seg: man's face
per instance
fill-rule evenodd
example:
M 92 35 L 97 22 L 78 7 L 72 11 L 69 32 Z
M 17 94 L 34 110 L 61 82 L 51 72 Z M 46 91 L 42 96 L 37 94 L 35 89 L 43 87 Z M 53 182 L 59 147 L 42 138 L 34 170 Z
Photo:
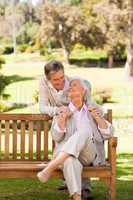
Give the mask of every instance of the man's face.
M 60 70 L 56 72 L 51 72 L 50 76 L 50 80 L 49 80 L 53 86 L 56 90 L 62 90 L 64 87 L 65 82 L 64 75 L 64 71 L 62 70 Z

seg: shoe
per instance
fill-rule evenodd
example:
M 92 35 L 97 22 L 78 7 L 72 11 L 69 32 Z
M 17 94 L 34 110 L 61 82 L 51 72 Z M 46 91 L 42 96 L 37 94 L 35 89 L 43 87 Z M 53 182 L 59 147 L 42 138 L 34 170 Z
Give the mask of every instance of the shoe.
M 56 188 L 58 191 L 67 191 L 68 189 L 67 190 L 67 185 L 65 184 L 63 184 L 59 186 Z
M 82 199 L 85 200 L 94 200 L 94 199 L 90 190 L 88 189 L 83 189 L 82 192 Z

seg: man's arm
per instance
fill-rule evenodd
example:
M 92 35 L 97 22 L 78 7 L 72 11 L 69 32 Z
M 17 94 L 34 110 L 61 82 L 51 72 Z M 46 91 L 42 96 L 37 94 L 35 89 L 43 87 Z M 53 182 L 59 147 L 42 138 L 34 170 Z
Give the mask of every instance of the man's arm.
M 51 106 L 49 102 L 48 95 L 48 91 L 47 86 L 45 82 L 44 78 L 41 78 L 39 88 L 39 108 L 40 112 L 44 114 L 48 114 L 48 115 L 53 117 L 57 112 L 58 108 L 55 106 Z

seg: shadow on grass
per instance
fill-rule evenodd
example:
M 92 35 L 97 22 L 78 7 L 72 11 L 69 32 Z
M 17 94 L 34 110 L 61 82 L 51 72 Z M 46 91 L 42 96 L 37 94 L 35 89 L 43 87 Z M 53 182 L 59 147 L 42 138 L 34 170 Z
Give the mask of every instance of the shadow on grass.
M 10 76 L 4 76 L 8 83 L 10 84 L 15 82 L 24 81 L 32 80 L 35 78 L 31 77 L 24 77 L 17 75 L 12 75 Z
M 18 75 L 5 76 L 0 74 L 0 94 L 2 94 L 2 93 L 7 85 L 8 85 L 15 82 L 24 81 L 32 80 L 35 78 L 31 77 L 22 77 Z

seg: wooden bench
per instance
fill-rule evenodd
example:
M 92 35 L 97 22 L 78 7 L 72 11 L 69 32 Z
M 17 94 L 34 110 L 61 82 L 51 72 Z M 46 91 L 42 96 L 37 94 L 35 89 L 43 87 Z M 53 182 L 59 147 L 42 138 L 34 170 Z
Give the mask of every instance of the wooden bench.
M 37 114 L 0 114 L 0 178 L 30 178 L 36 177 L 37 172 L 43 168 L 37 164 L 44 162 L 45 160 L 46 164 L 49 162 L 49 157 L 48 153 L 49 151 L 49 147 L 53 146 L 48 133 L 49 128 L 48 127 L 48 122 L 50 119 L 47 115 Z M 84 167 L 83 173 L 83 177 L 96 177 L 102 180 L 107 184 L 108 188 L 108 200 L 115 200 L 115 195 L 116 161 L 116 154 L 117 138 L 113 137 L 108 140 L 108 161 L 106 166 L 92 167 Z M 63 178 L 62 171 L 58 169 L 53 173 L 53 177 Z M 106 118 L 112 123 L 112 113 L 110 109 L 106 115 Z

